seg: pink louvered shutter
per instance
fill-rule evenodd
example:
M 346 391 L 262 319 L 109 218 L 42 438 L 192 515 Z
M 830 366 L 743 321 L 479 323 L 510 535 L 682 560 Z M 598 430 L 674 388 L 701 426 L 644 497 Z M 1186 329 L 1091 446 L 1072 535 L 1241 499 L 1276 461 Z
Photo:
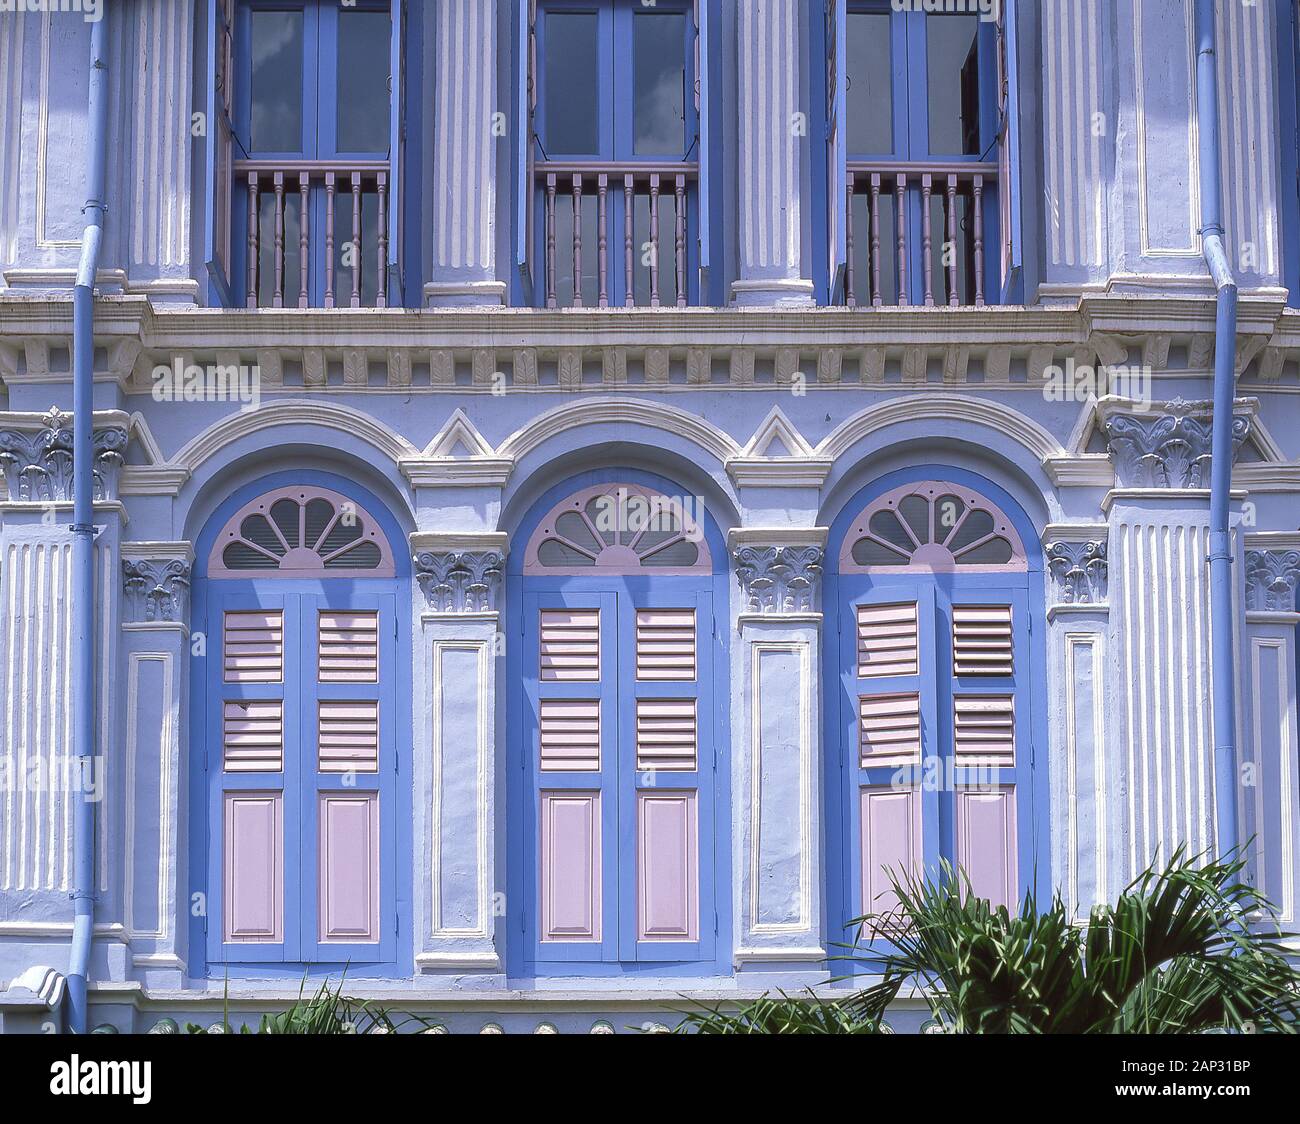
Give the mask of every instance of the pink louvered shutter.
M 295 616 L 281 597 L 266 605 L 213 605 L 219 647 L 209 684 L 216 697 L 209 702 L 217 736 L 216 765 L 222 789 L 219 805 L 220 877 L 223 907 L 220 927 L 211 934 L 219 953 L 220 945 L 257 946 L 256 956 L 278 958 L 286 934 L 285 845 L 286 819 L 285 760 L 294 747 L 287 741 L 289 725 L 286 710 L 286 671 L 293 664 L 285 642 L 293 634 Z
M 937 685 L 933 662 L 934 603 L 932 590 L 902 581 L 847 605 L 842 628 L 842 651 L 852 675 L 849 687 L 845 753 L 850 757 L 856 784 L 850 802 L 856 830 L 850 833 L 855 872 L 853 916 L 888 913 L 896 904 L 889 876 L 918 874 L 924 869 L 926 832 L 924 770 L 934 744 Z
M 1017 820 L 1022 776 L 1027 773 L 1030 698 L 1025 688 L 1031 663 L 1026 654 L 1029 639 L 1027 602 L 1023 591 L 1007 589 L 999 598 L 997 587 L 990 584 L 978 600 L 954 596 L 951 610 L 953 666 L 951 713 L 952 747 L 956 791 L 953 860 L 964 869 L 974 892 L 995 904 L 1014 908 L 1019 894 L 1019 873 Z

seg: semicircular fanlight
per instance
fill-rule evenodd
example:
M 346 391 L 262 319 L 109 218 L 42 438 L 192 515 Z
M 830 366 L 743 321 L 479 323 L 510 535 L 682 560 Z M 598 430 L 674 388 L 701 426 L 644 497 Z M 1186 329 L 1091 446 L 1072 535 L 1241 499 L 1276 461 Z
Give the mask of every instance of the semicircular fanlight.
M 218 534 L 209 559 L 210 577 L 258 576 L 267 577 L 393 577 L 396 571 L 389 542 L 374 519 L 343 495 L 320 487 L 282 488 L 262 496 L 244 506 L 229 519 Z
M 1021 539 L 1003 511 L 976 492 L 943 482 L 926 481 L 892 490 L 871 503 L 852 523 L 840 557 L 840 572 L 859 572 L 869 570 L 923 570 L 943 572 L 963 570 L 1024 571 L 1028 565 Z
M 711 573 L 712 561 L 696 510 L 699 503 L 692 497 L 672 497 L 635 484 L 607 484 L 583 489 L 556 505 L 542 520 L 526 547 L 524 573 L 582 574 L 650 572 L 665 574 Z

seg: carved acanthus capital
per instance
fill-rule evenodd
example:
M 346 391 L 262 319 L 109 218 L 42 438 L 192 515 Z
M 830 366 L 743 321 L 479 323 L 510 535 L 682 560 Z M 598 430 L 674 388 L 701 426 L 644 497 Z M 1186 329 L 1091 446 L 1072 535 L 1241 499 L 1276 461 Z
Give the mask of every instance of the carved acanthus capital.
M 760 546 L 747 544 L 733 551 L 735 571 L 747 601 L 747 612 L 762 615 L 811 613 L 819 610 L 824 551 L 820 546 L 803 545 Z
M 1277 551 L 1261 550 L 1248 550 L 1246 554 L 1246 608 L 1251 611 L 1295 611 L 1297 607 L 1296 595 L 1300 582 L 1300 551 L 1294 550 Z
M 42 415 L 7 415 L 0 418 L 0 460 L 10 501 L 47 503 L 71 501 L 73 497 L 73 439 L 72 416 L 56 407 Z M 118 474 L 124 459 L 128 436 L 126 425 L 113 424 L 93 430 L 93 460 L 94 500 L 116 500 Z
M 496 611 L 501 583 L 505 568 L 505 555 L 498 550 L 422 551 L 413 556 L 416 580 L 431 610 L 442 613 L 470 613 Z
M 1049 569 L 1053 577 L 1058 602 L 1064 604 L 1105 604 L 1107 597 L 1108 567 L 1107 544 L 1104 540 L 1066 541 L 1061 540 L 1048 543 L 1045 548 Z
M 126 595 L 125 619 L 129 623 L 187 622 L 188 618 L 191 577 L 191 562 L 185 557 L 162 558 L 128 557 L 122 560 L 124 590 Z
M 1212 444 L 1212 411 L 1210 402 L 1188 402 L 1178 399 L 1171 402 L 1153 405 L 1149 410 L 1108 408 L 1103 415 L 1103 425 L 1115 465 L 1117 480 L 1121 487 L 1201 489 L 1209 487 Z M 1234 413 L 1232 421 L 1233 457 L 1251 430 L 1251 412 Z

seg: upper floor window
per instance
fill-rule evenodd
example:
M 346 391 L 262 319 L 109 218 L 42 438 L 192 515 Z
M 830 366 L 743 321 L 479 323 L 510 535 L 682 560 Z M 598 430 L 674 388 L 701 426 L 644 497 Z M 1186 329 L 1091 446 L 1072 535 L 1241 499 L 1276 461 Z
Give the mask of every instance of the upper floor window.
M 541 263 L 532 280 L 536 302 L 548 306 L 686 305 L 694 300 L 696 285 L 692 272 L 701 267 L 694 244 L 700 236 L 701 85 L 697 80 L 697 44 L 707 0 L 658 0 L 651 6 L 636 0 L 545 0 L 531 9 L 528 50 L 531 123 L 526 174 L 530 199 L 523 261 Z
M 1001 93 L 999 79 L 1001 41 L 997 24 L 971 13 L 900 10 L 884 0 L 827 0 L 828 102 L 832 196 L 830 222 L 832 299 L 852 305 L 932 304 L 977 305 L 996 300 L 1002 288 L 999 225 Z
M 347 5 L 318 0 L 218 0 L 214 5 L 212 72 L 215 116 L 213 166 L 215 179 L 209 260 L 232 303 L 254 307 L 385 306 L 397 248 L 394 164 L 398 146 L 393 75 L 400 59 L 400 0 L 359 0 Z

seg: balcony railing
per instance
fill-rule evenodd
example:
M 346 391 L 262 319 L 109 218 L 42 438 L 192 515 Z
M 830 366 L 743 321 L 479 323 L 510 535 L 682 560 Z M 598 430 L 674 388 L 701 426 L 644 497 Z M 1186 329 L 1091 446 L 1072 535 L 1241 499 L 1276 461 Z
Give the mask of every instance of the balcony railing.
M 541 198 L 545 307 L 557 309 L 562 301 L 575 307 L 687 305 L 689 301 L 688 240 L 699 168 L 695 163 L 646 164 L 570 162 L 546 162 L 535 165 L 535 182 Z
M 261 160 L 235 162 L 236 182 L 247 187 L 246 307 L 385 307 L 387 303 L 389 172 L 387 163 L 301 161 L 288 163 Z M 323 225 L 323 238 L 315 233 Z
M 996 207 L 989 209 L 998 176 L 997 163 L 970 162 L 934 163 L 897 162 L 891 163 L 849 162 L 847 177 L 845 303 L 849 306 L 923 303 L 926 307 L 938 304 L 983 306 L 986 302 L 986 228 L 996 229 Z

